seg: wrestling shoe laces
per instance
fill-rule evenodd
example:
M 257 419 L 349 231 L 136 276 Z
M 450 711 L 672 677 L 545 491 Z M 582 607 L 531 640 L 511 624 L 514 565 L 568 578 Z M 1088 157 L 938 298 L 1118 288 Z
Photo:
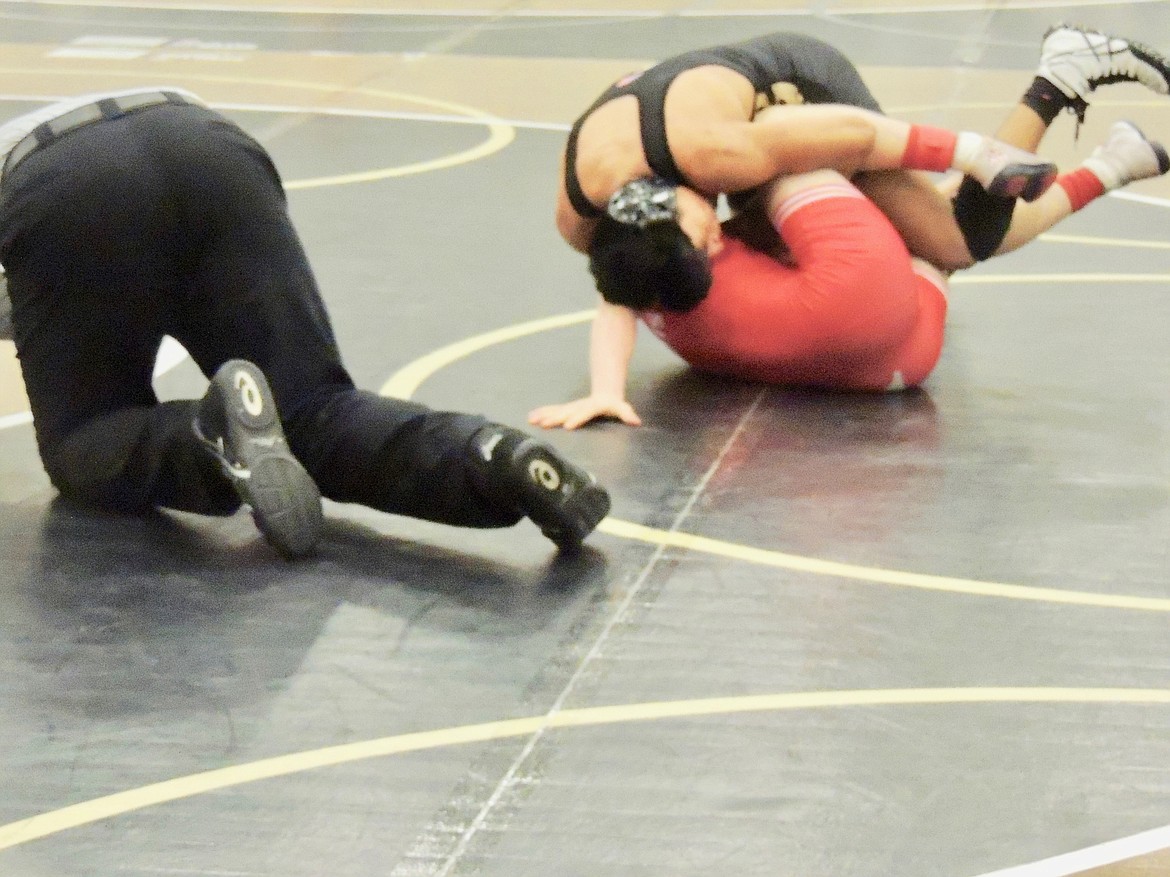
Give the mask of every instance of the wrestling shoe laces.
M 1084 164 L 1092 170 L 1105 186 L 1108 191 L 1135 181 L 1160 176 L 1170 171 L 1170 155 L 1162 144 L 1148 139 L 1138 127 L 1131 122 L 1121 121 L 1114 123 L 1105 142 L 1094 150 Z
M 1161 95 L 1170 94 L 1170 61 L 1151 48 L 1130 40 L 1087 28 L 1059 23 L 1047 31 L 1042 44 L 1040 64 L 1037 73 L 1057 87 L 1070 101 L 1070 110 L 1078 117 L 1078 130 L 1088 108 L 1087 96 L 1100 85 L 1130 81 L 1139 83 Z
M 282 429 L 270 386 L 259 368 L 243 359 L 225 362 L 213 377 L 192 424 L 196 437 L 215 459 L 243 502 L 249 506 L 258 529 L 275 549 L 287 558 L 305 557 L 315 549 L 323 529 L 323 514 L 320 492 L 312 478 L 290 451 Z

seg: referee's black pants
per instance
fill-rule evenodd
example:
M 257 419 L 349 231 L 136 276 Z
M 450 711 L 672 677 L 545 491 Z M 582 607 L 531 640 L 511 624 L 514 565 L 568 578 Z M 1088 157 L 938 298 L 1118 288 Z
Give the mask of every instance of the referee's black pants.
M 240 505 L 226 480 L 192 435 L 196 401 L 159 402 L 152 388 L 153 365 L 163 335 L 176 337 L 208 377 L 229 358 L 249 359 L 268 375 L 291 448 L 328 498 L 410 516 L 467 526 L 509 526 L 521 515 L 486 499 L 474 489 L 467 449 L 472 434 L 488 421 L 478 416 L 441 412 L 356 389 L 339 356 L 336 340 L 300 241 L 289 219 L 280 178 L 264 148 L 226 118 L 199 106 L 162 104 L 76 129 L 30 154 L 0 181 L 0 261 L 8 273 L 15 339 L 43 462 L 56 489 L 73 500 L 134 512 L 158 506 L 209 514 L 228 514 Z

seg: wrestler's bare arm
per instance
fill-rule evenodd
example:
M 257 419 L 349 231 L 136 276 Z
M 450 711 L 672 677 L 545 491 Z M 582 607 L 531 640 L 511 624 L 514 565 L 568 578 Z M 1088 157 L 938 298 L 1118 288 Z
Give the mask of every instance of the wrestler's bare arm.
M 572 247 L 579 252 L 587 254 L 596 230 L 597 220 L 580 216 L 573 208 L 562 190 L 558 197 L 556 213 L 556 225 L 563 239 Z
M 556 225 L 563 239 L 578 252 L 587 253 L 597 226 L 596 219 L 583 217 L 573 208 L 565 188 L 565 156 L 562 151 L 556 210 Z
M 708 192 L 739 191 L 754 188 L 779 176 L 827 168 L 851 177 L 856 171 L 900 168 L 909 138 L 910 124 L 859 108 L 842 105 L 822 104 L 772 107 L 758 114 L 754 120 L 724 120 L 687 133 L 675 149 L 676 160 L 698 189 Z
M 635 347 L 637 331 L 637 318 L 632 310 L 600 300 L 592 325 L 590 339 L 590 368 L 591 390 L 588 396 L 566 403 L 543 406 L 530 412 L 528 422 L 539 427 L 574 429 L 600 417 L 611 417 L 633 426 L 641 425 L 640 418 L 625 397 L 629 363 Z

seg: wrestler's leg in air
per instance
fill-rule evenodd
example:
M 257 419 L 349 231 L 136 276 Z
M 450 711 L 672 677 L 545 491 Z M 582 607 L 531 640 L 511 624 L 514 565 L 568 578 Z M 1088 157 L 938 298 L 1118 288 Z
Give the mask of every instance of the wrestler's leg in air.
M 1085 163 L 1101 183 L 1101 191 L 1078 169 L 1080 181 L 1066 179 L 1030 204 L 991 195 L 970 177 L 945 180 L 938 195 L 927 190 L 933 184 L 926 175 L 891 172 L 859 176 L 858 186 L 893 219 L 912 251 L 944 270 L 955 270 L 1010 251 L 1038 236 L 1103 192 L 1166 172 L 1165 151 L 1159 144 L 1146 141 L 1130 127 L 1114 127 L 1099 154 Z M 1046 34 L 1037 73 L 1030 86 L 996 132 L 995 139 L 1028 150 L 1036 150 L 1054 118 L 1065 110 L 1083 120 L 1090 93 L 1103 84 L 1121 81 L 1139 82 L 1158 94 L 1170 94 L 1170 62 L 1152 50 L 1132 41 L 1081 28 L 1059 25 Z
M 1130 40 L 1087 29 L 1062 25 L 1049 30 L 1042 44 L 1040 64 L 1033 82 L 1002 124 L 996 136 L 1008 143 L 1034 152 L 1057 115 L 1066 111 L 1076 114 L 1079 126 L 1088 110 L 1088 95 L 1102 84 L 1116 82 L 1139 82 L 1158 94 L 1170 94 L 1170 62 L 1152 50 Z M 1065 176 L 1049 200 L 1038 206 L 1015 204 L 988 195 L 976 181 L 964 177 L 954 200 L 956 218 L 974 259 L 980 260 L 1011 251 L 1059 222 L 1100 194 L 1132 182 L 1165 173 L 1168 168 L 1165 151 L 1158 143 L 1142 143 L 1146 139 L 1130 124 L 1121 123 L 1112 127 L 1108 140 L 1083 167 L 1072 173 L 1080 179 Z

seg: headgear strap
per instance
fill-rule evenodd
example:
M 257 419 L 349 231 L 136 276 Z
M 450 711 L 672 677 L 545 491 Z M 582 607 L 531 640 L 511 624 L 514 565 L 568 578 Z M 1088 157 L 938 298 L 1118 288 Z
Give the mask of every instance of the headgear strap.
M 649 223 L 661 221 L 672 221 L 677 219 L 677 198 L 675 185 L 660 177 L 652 176 L 633 180 L 625 184 L 610 198 L 607 208 L 608 215 L 619 223 L 645 228 Z

